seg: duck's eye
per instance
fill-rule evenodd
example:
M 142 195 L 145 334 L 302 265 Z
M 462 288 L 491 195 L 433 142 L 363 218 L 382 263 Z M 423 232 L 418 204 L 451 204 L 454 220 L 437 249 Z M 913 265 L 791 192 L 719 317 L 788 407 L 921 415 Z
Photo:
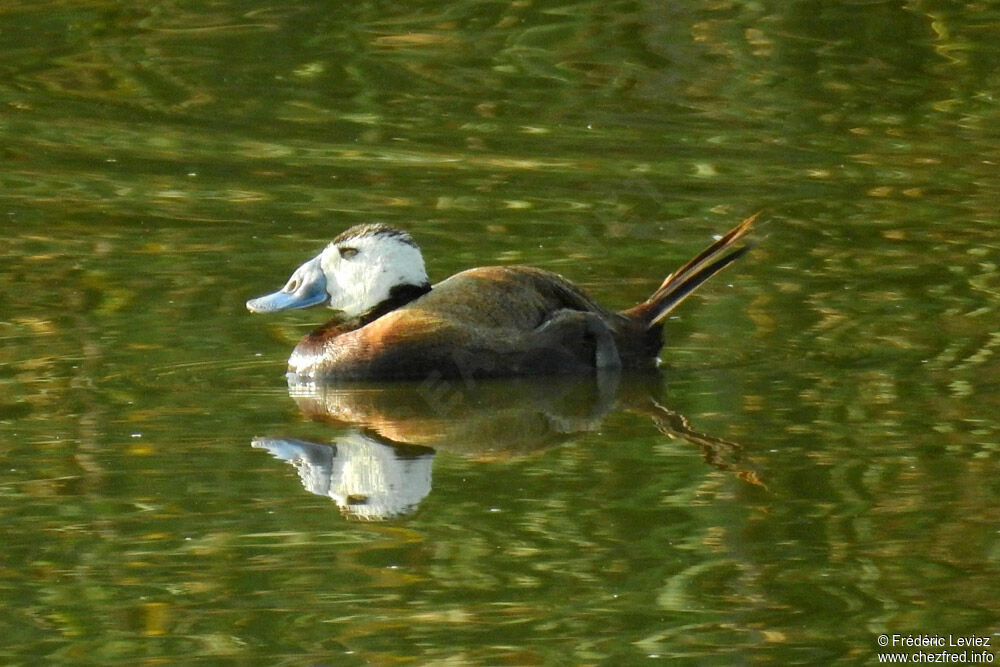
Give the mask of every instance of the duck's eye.
M 341 257 L 345 259 L 350 259 L 357 255 L 359 251 L 357 248 L 349 247 L 339 247 L 338 250 Z

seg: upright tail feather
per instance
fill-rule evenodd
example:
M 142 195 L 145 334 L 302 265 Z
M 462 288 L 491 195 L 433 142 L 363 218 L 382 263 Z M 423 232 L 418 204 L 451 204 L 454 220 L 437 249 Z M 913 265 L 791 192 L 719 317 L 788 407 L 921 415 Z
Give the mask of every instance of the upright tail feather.
M 734 245 L 749 232 L 752 225 L 760 215 L 755 214 L 741 223 L 716 241 L 676 271 L 668 275 L 656 292 L 642 303 L 624 312 L 628 316 L 646 323 L 647 328 L 657 325 L 671 312 L 702 284 L 747 252 L 753 245 L 747 245 L 734 249 Z

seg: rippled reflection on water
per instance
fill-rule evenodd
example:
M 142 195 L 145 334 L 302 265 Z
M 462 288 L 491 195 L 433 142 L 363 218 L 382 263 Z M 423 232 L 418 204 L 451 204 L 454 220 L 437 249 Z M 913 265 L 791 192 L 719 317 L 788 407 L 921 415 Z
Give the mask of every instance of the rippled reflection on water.
M 55 2 L 6 6 L 0 98 L 0 212 L 6 224 L 0 276 L 0 501 L 6 554 L 0 569 L 6 660 L 185 660 L 193 654 L 244 660 L 380 663 L 409 659 L 477 664 L 628 663 L 651 657 L 730 660 L 733 654 L 784 663 L 871 661 L 878 632 L 994 634 L 998 571 L 996 303 L 1000 288 L 995 237 L 997 12 L 988 5 L 901 8 L 894 5 L 541 3 L 419 5 L 140 7 Z M 759 209 L 766 220 L 757 249 L 668 322 L 663 373 L 642 394 L 680 422 L 625 409 L 599 410 L 543 447 L 504 448 L 535 433 L 525 415 L 567 415 L 538 408 L 562 393 L 548 388 L 521 413 L 516 439 L 506 435 L 515 418 L 486 409 L 484 423 L 392 417 L 390 439 L 420 432 L 434 453 L 429 488 L 400 515 L 381 522 L 346 521 L 332 498 L 303 489 L 300 472 L 250 446 L 265 437 L 330 446 L 357 433 L 322 420 L 287 391 L 283 374 L 288 351 L 323 314 L 303 311 L 265 322 L 247 316 L 242 303 L 284 278 L 286 267 L 356 221 L 381 220 L 407 227 L 422 245 L 433 280 L 477 264 L 525 262 L 562 272 L 613 308 L 633 305 L 704 241 Z M 741 449 L 730 459 L 667 431 L 678 424 Z M 467 446 L 442 446 L 449 432 Z

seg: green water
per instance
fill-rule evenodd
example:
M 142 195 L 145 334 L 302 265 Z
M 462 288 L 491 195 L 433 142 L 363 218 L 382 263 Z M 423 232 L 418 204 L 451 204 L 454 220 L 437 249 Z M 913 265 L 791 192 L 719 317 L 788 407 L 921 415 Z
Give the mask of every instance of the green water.
M 876 664 L 879 634 L 980 636 L 1000 644 L 1000 364 L 997 200 L 1000 153 L 1000 7 L 994 3 L 724 2 L 127 3 L 122 2 L 8 2 L 0 11 L 0 211 L 4 233 L 0 281 L 0 663 L 410 664 L 491 665 L 686 663 Z M 422 246 L 433 281 L 475 265 L 526 263 L 561 272 L 612 308 L 632 306 L 715 235 L 761 210 L 760 246 L 670 319 L 658 378 L 626 378 L 609 399 L 590 385 L 418 385 L 407 389 L 341 388 L 322 396 L 290 396 L 282 373 L 294 341 L 325 317 L 319 310 L 253 317 L 243 302 L 281 286 L 291 270 L 349 225 L 374 219 L 407 228 Z M 321 482 L 351 454 L 415 485 L 379 518 L 338 506 Z M 267 452 L 280 441 L 299 469 Z

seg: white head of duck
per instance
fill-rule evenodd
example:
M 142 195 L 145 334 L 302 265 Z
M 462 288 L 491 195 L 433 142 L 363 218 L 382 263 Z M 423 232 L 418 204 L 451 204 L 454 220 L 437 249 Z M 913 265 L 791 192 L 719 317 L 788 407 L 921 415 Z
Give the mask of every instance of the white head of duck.
M 408 233 L 383 224 L 365 224 L 352 227 L 337 237 L 319 254 L 296 269 L 281 290 L 272 294 L 247 301 L 246 306 L 253 313 L 270 313 L 319 305 L 324 305 L 341 313 L 344 319 L 358 318 L 391 299 L 401 286 L 410 286 L 428 291 L 430 286 L 422 255 L 417 245 Z

